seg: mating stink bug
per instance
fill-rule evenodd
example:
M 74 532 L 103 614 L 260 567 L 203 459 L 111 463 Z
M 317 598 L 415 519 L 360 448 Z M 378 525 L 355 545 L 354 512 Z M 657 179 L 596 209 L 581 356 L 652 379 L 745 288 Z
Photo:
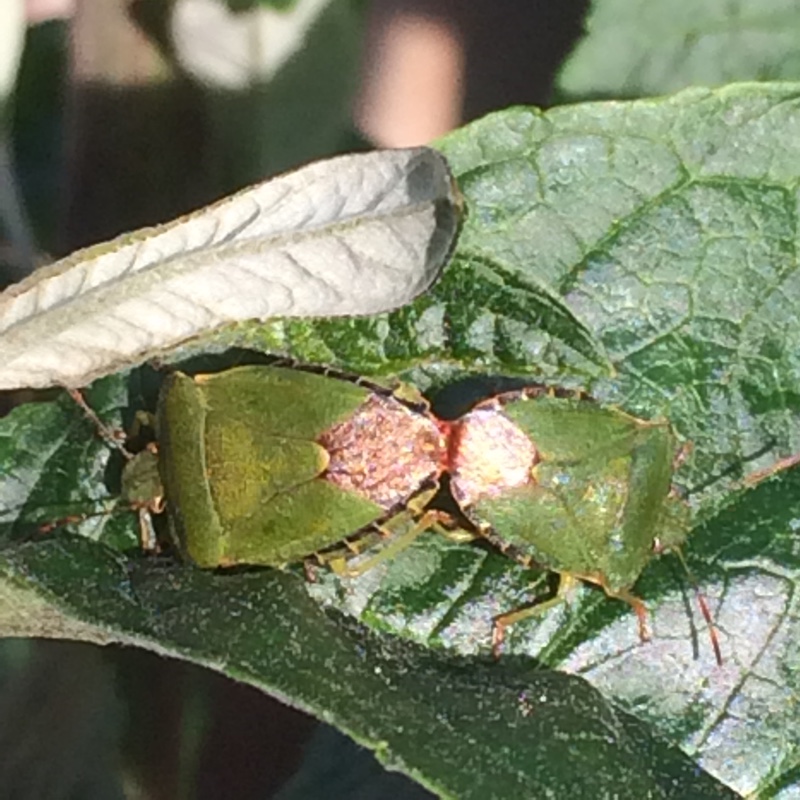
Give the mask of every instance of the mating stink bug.
M 666 420 L 645 421 L 564 390 L 536 386 L 503 394 L 480 404 L 451 424 L 450 449 L 451 488 L 455 499 L 482 536 L 525 565 L 537 565 L 559 573 L 560 583 L 556 598 L 496 617 L 493 638 L 495 652 L 499 651 L 507 625 L 541 612 L 564 599 L 567 588 L 576 578 L 602 586 L 607 595 L 627 602 L 637 613 L 641 638 L 647 638 L 645 603 L 630 590 L 654 553 L 680 546 L 690 530 L 689 509 L 672 491 L 673 464 L 679 445 Z
M 173 536 L 182 554 L 202 568 L 239 564 L 283 565 L 330 547 L 370 525 L 389 524 L 399 515 L 421 511 L 435 492 L 446 454 L 446 437 L 422 400 L 404 401 L 386 389 L 294 369 L 259 366 L 248 366 L 192 377 L 175 372 L 162 387 L 157 413 L 158 459 Z
M 443 471 L 449 471 L 452 495 L 477 532 L 522 563 L 550 569 L 560 574 L 559 594 L 554 599 L 502 615 L 495 620 L 493 646 L 498 653 L 506 626 L 560 602 L 576 578 L 600 585 L 608 595 L 625 601 L 638 613 L 641 638 L 647 638 L 645 603 L 630 591 L 648 561 L 660 551 L 678 548 L 691 528 L 688 506 L 673 493 L 671 484 L 678 443 L 666 420 L 646 421 L 565 390 L 534 386 L 486 400 L 462 417 L 451 422 L 436 421 L 419 395 L 407 401 L 383 388 L 296 369 L 250 366 L 192 378 L 177 372 L 165 380 L 155 418 L 160 453 L 142 452 L 129 463 L 123 476 L 123 493 L 135 506 L 157 510 L 165 494 L 174 540 L 183 556 L 204 568 L 240 564 L 282 565 L 328 549 L 370 526 L 393 529 L 401 521 L 417 522 L 377 557 L 389 557 L 435 521 L 453 522 L 440 512 L 424 513 Z

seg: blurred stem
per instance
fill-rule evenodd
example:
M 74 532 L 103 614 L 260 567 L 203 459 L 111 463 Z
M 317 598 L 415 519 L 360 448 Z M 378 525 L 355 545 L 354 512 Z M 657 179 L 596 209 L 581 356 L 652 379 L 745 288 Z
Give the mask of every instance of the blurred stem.
M 7 125 L 3 125 L 0 131 L 0 220 L 10 243 L 10 252 L 7 258 L 8 273 L 12 281 L 18 281 L 34 270 L 34 251 L 33 240 L 15 174 L 10 137 Z

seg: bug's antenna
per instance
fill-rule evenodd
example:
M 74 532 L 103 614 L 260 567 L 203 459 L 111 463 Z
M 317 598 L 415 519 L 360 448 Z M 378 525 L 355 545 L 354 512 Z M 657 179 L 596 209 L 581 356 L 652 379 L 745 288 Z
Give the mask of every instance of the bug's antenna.
M 159 513 L 163 506 L 149 507 L 141 503 L 131 502 L 121 506 L 114 500 L 113 505 L 100 510 L 65 516 L 39 525 L 36 532 L 40 535 L 45 535 L 65 526 L 76 525 L 91 519 L 105 517 L 110 517 L 116 514 L 127 513 L 134 511 L 138 512 L 140 541 L 142 550 L 147 553 L 154 553 L 159 551 L 158 539 L 150 512 Z
M 95 426 L 100 436 L 111 446 L 120 452 L 126 460 L 130 461 L 133 457 L 131 453 L 125 448 L 119 436 L 100 419 L 96 413 L 89 405 L 80 390 L 74 389 L 66 389 L 69 395 L 81 409 L 85 415 Z
M 98 510 L 64 516 L 38 525 L 37 529 L 37 533 L 41 535 L 48 534 L 59 528 L 71 525 L 76 525 L 87 520 L 111 515 L 121 510 L 113 506 Z
M 772 465 L 766 468 L 756 471 L 743 480 L 743 485 L 747 488 L 753 488 L 765 480 L 782 471 L 793 467 L 800 463 L 800 451 L 787 457 L 781 458 Z
M 689 568 L 681 549 L 677 547 L 671 547 L 671 551 L 675 553 L 679 559 L 686 573 L 688 581 L 692 586 L 694 590 L 697 603 L 703 617 L 707 625 L 716 660 L 719 667 L 723 666 L 723 660 L 716 628 L 705 596 L 701 591 L 697 582 L 693 574 Z

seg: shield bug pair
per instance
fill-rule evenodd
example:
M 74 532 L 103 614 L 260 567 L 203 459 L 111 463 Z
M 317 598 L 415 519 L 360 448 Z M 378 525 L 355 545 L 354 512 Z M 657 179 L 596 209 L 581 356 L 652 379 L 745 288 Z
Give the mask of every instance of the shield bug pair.
M 479 534 L 522 563 L 550 569 L 560 574 L 563 588 L 552 602 L 558 602 L 572 579 L 600 585 L 609 596 L 628 602 L 638 614 L 641 637 L 646 638 L 646 608 L 630 589 L 656 550 L 678 547 L 690 529 L 687 506 L 671 493 L 673 462 L 679 445 L 667 421 L 644 421 L 566 391 L 536 386 L 492 398 L 453 422 L 437 422 L 418 395 L 411 403 L 377 387 L 294 369 L 255 366 L 191 378 L 178 372 L 166 379 L 157 411 L 160 466 L 174 537 L 183 555 L 203 568 L 247 563 L 279 566 L 319 552 L 376 523 L 391 527 L 396 517 L 420 517 L 437 488 L 440 474 L 449 469 L 452 496 Z M 497 617 L 493 643 L 498 652 L 506 625 L 549 607 L 540 604 Z M 434 517 L 430 514 L 414 528 L 421 532 Z
M 609 596 L 626 601 L 638 614 L 641 637 L 646 639 L 646 608 L 630 589 L 655 553 L 681 545 L 690 530 L 688 507 L 673 494 L 671 484 L 678 443 L 668 421 L 644 421 L 571 392 L 534 385 L 486 400 L 457 420 L 443 423 L 432 416 L 420 395 L 402 396 L 363 381 L 348 381 L 298 369 L 252 366 L 192 378 L 178 372 L 165 379 L 155 420 L 160 453 L 145 451 L 130 461 L 123 476 L 124 495 L 138 508 L 158 510 L 165 493 L 173 538 L 183 556 L 204 568 L 240 564 L 283 565 L 330 548 L 373 525 L 388 530 L 415 521 L 385 552 L 394 553 L 442 515 L 424 510 L 437 490 L 441 473 L 449 470 L 451 492 L 473 530 L 525 565 L 554 570 L 561 578 L 556 598 L 499 616 L 493 628 L 494 651 L 499 652 L 506 626 L 561 601 L 570 583 L 578 579 L 599 585 Z

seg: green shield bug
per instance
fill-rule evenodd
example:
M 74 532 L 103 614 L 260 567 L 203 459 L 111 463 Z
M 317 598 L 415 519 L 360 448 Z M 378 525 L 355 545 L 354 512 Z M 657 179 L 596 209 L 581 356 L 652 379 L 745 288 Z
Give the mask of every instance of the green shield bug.
M 338 543 L 370 525 L 391 522 L 399 514 L 420 512 L 435 491 L 446 453 L 445 435 L 423 401 L 405 400 L 383 388 L 300 370 L 268 366 L 248 366 L 192 377 L 177 372 L 167 378 L 161 392 L 157 413 L 158 457 L 173 537 L 183 555 L 201 567 L 249 564 L 276 566 L 299 560 Z
M 690 530 L 689 508 L 672 491 L 673 464 L 680 447 L 667 420 L 642 421 L 618 409 L 599 405 L 587 397 L 565 390 L 534 386 L 483 401 L 451 425 L 449 462 L 453 497 L 482 536 L 525 565 L 536 565 L 558 572 L 560 581 L 556 597 L 497 617 L 493 629 L 493 648 L 499 654 L 506 626 L 562 602 L 570 585 L 577 579 L 598 585 L 611 597 L 626 601 L 637 614 L 641 639 L 648 638 L 645 603 L 630 590 L 654 553 L 679 548 Z M 710 625 L 718 660 L 718 644 Z

